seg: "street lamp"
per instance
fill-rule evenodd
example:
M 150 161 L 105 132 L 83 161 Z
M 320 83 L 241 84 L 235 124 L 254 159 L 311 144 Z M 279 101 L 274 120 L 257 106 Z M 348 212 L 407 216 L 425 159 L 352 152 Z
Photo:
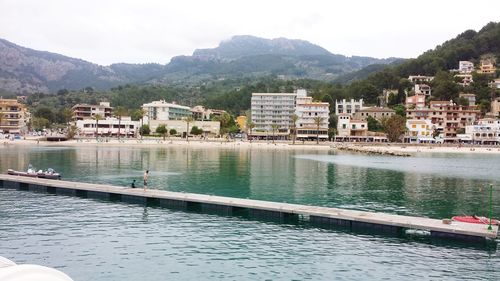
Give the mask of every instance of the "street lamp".
M 489 190 L 489 223 L 488 230 L 492 230 L 492 195 L 493 185 L 491 184 L 488 186 L 490 187 Z

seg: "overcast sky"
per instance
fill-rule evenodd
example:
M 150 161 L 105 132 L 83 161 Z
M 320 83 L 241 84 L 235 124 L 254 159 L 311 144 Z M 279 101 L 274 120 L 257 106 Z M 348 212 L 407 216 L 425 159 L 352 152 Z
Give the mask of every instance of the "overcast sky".
M 220 41 L 235 35 L 253 35 L 266 38 L 282 37 L 307 40 L 337 54 L 382 57 L 415 57 L 424 52 L 468 29 L 478 30 L 490 21 L 500 21 L 500 0 L 451 1 L 435 0 L 408 1 L 404 0 L 327 0 L 323 1 L 233 0 L 183 0 L 179 1 L 129 0 L 85 0 L 81 1 L 43 0 L 0 0 L 0 37 L 22 46 L 58 53 L 105 65 L 118 62 L 137 63 L 155 62 L 163 64 L 168 63 L 171 57 L 179 55 L 191 55 L 196 48 L 215 48 Z

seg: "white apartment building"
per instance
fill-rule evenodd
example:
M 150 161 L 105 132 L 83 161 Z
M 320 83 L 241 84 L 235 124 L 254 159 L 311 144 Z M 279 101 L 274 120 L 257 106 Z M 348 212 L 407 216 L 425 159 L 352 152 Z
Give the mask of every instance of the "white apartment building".
M 474 70 L 474 65 L 472 62 L 468 61 L 459 61 L 459 66 L 458 71 L 462 74 L 469 74 L 473 72 Z
M 415 84 L 414 89 L 415 95 L 423 94 L 423 95 L 427 96 L 431 96 L 432 93 L 431 88 L 429 85 L 425 84 Z
M 344 99 L 339 101 L 336 100 L 335 111 L 335 115 L 338 115 L 346 113 L 351 115 L 362 109 L 363 109 L 363 99 L 357 100 L 353 99 L 349 100 Z
M 295 112 L 296 93 L 252 93 L 251 104 L 251 119 L 255 126 L 253 130 L 253 135 L 258 135 L 263 133 L 267 134 L 272 131 L 272 125 L 277 125 L 277 132 L 272 132 L 281 138 L 289 135 L 289 130 L 292 126 L 292 116 Z
M 185 120 L 149 120 L 149 126 L 152 134 L 156 133 L 156 128 L 164 124 L 168 131 L 174 128 L 179 136 L 185 137 L 187 131 L 189 134 L 194 126 L 195 126 L 202 130 L 204 136 L 218 136 L 220 133 L 220 122 L 216 121 L 193 121 L 188 124 Z
M 418 84 L 429 82 L 431 82 L 434 78 L 433 76 L 415 75 L 410 75 L 408 78 L 409 81 L 413 83 Z
M 92 119 L 93 116 L 98 115 L 99 115 L 104 118 L 111 117 L 113 108 L 111 107 L 109 102 L 100 102 L 100 104 L 98 105 L 82 104 L 76 104 L 76 105 L 72 107 L 73 115 L 72 120 L 74 121 L 88 119 Z
M 367 121 L 352 119 L 351 115 L 347 113 L 343 113 L 338 116 L 337 129 L 337 134 L 342 137 L 349 136 L 366 136 L 368 131 L 368 126 Z
M 92 136 L 95 137 L 96 135 L 101 136 L 116 136 L 120 135 L 122 137 L 134 137 L 139 129 L 140 123 L 139 121 L 132 121 L 130 117 L 125 117 L 125 116 L 120 119 L 110 117 L 97 121 L 92 119 L 88 119 L 78 120 L 75 123 L 79 131 L 79 135 L 88 137 Z M 96 130 L 96 123 L 99 126 Z
M 312 97 L 308 97 L 306 90 L 297 90 L 295 114 L 299 117 L 296 124 L 297 128 L 297 139 L 310 139 L 319 137 L 321 139 L 328 139 L 329 113 L 329 102 L 313 102 Z M 319 135 L 318 132 L 318 127 L 316 123 L 317 118 L 320 118 L 321 122 L 319 128 Z
M 431 120 L 421 120 L 411 119 L 406 121 L 406 126 L 407 130 L 405 138 L 404 137 L 405 142 L 414 143 L 433 143 L 436 141 L 433 137 L 435 126 Z
M 142 106 L 146 113 L 146 114 L 143 118 L 143 123 L 148 125 L 150 121 L 156 120 L 160 121 L 175 120 L 180 120 L 184 118 L 192 115 L 191 108 L 187 106 L 177 105 L 179 104 L 165 102 L 165 100 L 158 101 L 154 101 L 150 103 L 144 104 Z
M 469 136 L 473 143 L 478 144 L 486 144 L 495 145 L 500 143 L 500 120 L 491 118 L 479 119 L 476 125 L 470 125 L 465 127 L 465 134 Z

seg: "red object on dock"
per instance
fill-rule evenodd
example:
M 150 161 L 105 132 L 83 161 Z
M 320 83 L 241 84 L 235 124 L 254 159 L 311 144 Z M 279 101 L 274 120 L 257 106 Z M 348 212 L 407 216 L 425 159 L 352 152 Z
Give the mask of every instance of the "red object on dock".
M 472 216 L 456 216 L 452 217 L 452 220 L 455 221 L 470 223 L 481 224 L 489 224 L 489 218 L 484 217 Z M 492 219 L 491 223 L 493 224 L 491 225 L 499 225 L 499 221 L 495 219 Z

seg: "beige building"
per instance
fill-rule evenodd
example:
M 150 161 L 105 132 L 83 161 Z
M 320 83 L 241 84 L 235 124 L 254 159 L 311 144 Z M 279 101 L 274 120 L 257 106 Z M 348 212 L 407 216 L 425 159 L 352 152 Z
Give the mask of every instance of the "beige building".
M 96 135 L 101 136 L 116 136 L 120 135 L 122 137 L 134 137 L 139 129 L 140 123 L 139 121 L 132 121 L 130 117 L 123 117 L 119 120 L 113 117 L 109 117 L 102 120 L 96 121 L 97 120 L 89 119 L 77 120 L 75 123 L 79 131 L 80 136 L 84 136 L 88 137 L 91 136 L 95 137 Z M 98 128 L 95 126 L 98 125 Z
M 453 141 L 457 136 L 458 131 L 475 122 L 480 114 L 480 111 L 473 107 L 457 105 L 451 101 L 430 101 L 430 108 L 423 108 L 407 109 L 407 119 L 424 120 L 430 120 L 433 125 L 435 125 L 436 129 L 441 132 L 445 140 Z
M 216 136 L 220 135 L 220 122 L 216 121 L 194 121 L 189 123 L 189 129 L 187 123 L 183 120 L 153 120 L 149 119 L 149 126 L 152 133 L 154 133 L 157 127 L 164 124 L 169 132 L 172 128 L 176 130 L 178 135 L 185 136 L 186 130 L 190 133 L 193 126 L 195 126 L 203 130 L 203 134 L 207 136 Z
M 329 113 L 329 102 L 314 102 L 312 98 L 307 96 L 307 92 L 304 90 L 297 90 L 296 105 L 296 109 L 295 113 L 298 117 L 297 124 L 297 139 L 314 139 L 318 137 L 324 140 L 328 139 Z M 315 120 L 321 121 L 319 125 L 319 131 Z
M 500 115 L 500 98 L 495 98 L 491 103 L 491 110 L 490 115 L 497 117 L 499 117 Z
M 15 99 L 4 99 L 0 98 L 0 132 L 6 133 L 17 134 L 24 133 L 27 128 L 27 124 L 29 121 L 29 113 L 26 108 L 26 106 L 20 103 Z
M 199 105 L 192 108 L 191 111 L 194 119 L 197 120 L 201 121 L 202 120 L 207 121 L 211 120 L 215 117 L 219 117 L 223 114 L 227 112 L 223 110 L 213 109 L 208 109 L 200 105 Z
M 370 116 L 375 119 L 380 121 L 384 118 L 388 118 L 395 114 L 395 111 L 389 108 L 385 107 L 367 107 L 369 108 L 364 108 L 354 113 L 353 118 L 356 119 L 363 120 L 367 120 L 368 116 Z
M 494 74 L 496 73 L 496 69 L 493 64 L 493 63 L 488 60 L 484 61 L 482 61 L 481 64 L 480 68 L 477 72 L 481 74 Z
M 73 115 L 72 120 L 74 121 L 88 119 L 92 119 L 92 117 L 98 114 L 103 118 L 107 118 L 112 117 L 112 112 L 113 108 L 111 107 L 109 102 L 100 102 L 100 104 L 98 105 L 82 104 L 78 104 L 72 107 Z

